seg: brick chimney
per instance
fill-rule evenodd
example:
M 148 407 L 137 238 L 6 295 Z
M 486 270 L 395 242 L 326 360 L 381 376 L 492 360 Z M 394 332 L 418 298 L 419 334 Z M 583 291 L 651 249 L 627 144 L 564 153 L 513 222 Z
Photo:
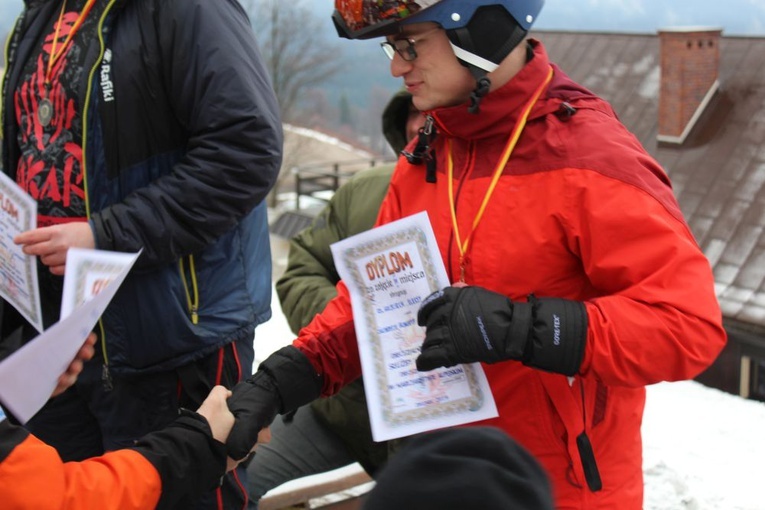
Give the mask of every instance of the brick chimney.
M 709 102 L 719 87 L 718 79 L 720 54 L 719 47 L 722 29 L 703 27 L 682 27 L 659 30 L 661 78 L 660 83 L 658 141 L 671 143 L 682 144 Z

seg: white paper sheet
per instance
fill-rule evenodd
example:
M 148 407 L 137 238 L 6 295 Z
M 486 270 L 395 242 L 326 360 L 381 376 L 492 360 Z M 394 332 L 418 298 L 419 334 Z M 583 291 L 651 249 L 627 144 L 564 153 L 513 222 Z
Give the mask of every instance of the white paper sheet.
M 337 270 L 350 292 L 374 441 L 382 441 L 430 430 L 497 417 L 496 406 L 483 370 L 478 363 L 420 372 L 415 368 L 415 359 L 419 354 L 426 331 L 415 322 L 419 303 L 432 292 L 450 285 L 427 214 L 423 212 L 334 243 L 331 248 Z
M 131 260 L 95 293 L 90 293 L 89 297 L 64 319 L 53 325 L 0 363 L 0 400 L 21 423 L 28 421 L 46 402 L 55 388 L 59 377 L 63 374 L 104 311 L 129 271 L 139 254 L 129 254 Z M 87 274 L 73 265 L 71 269 L 67 260 L 65 280 L 88 280 Z M 111 260 L 111 254 L 101 251 L 92 250 L 85 258 L 96 262 L 100 255 L 106 260 Z M 79 271 L 72 277 L 72 271 Z
M 0 295 L 10 304 L 33 326 L 41 333 L 43 328 L 37 273 L 37 257 L 24 254 L 21 246 L 14 244 L 13 239 L 19 234 L 37 227 L 37 203 L 12 180 L 0 171 Z

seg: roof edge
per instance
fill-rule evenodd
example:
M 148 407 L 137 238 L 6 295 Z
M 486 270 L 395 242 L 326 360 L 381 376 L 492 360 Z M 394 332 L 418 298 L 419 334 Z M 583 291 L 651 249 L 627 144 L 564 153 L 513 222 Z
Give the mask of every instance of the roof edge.
M 658 33 L 666 32 L 667 33 L 685 33 L 708 32 L 718 32 L 722 33 L 725 28 L 718 26 L 706 26 L 699 25 L 695 26 L 673 26 L 665 27 L 657 29 Z

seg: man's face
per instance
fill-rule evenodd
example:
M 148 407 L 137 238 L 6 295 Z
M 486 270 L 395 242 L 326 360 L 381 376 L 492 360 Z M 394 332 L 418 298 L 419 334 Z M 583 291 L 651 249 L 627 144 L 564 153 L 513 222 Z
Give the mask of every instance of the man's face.
M 394 36 L 390 36 L 387 40 L 406 39 L 413 40 L 416 57 L 413 61 L 405 61 L 399 54 L 395 54 L 391 63 L 391 72 L 394 77 L 402 77 L 407 91 L 411 93 L 414 106 L 421 111 L 425 111 L 462 104 L 468 100 L 471 92 L 475 87 L 475 80 L 467 69 L 459 63 L 453 52 L 445 32 L 433 23 L 420 23 L 404 26 L 402 32 Z

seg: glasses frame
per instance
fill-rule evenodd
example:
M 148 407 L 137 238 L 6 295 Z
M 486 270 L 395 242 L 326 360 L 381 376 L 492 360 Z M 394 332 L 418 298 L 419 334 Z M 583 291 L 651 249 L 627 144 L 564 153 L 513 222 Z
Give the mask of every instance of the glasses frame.
M 379 44 L 388 58 L 392 61 L 396 53 L 406 62 L 411 62 L 417 58 L 415 47 L 416 40 L 412 38 L 405 39 L 399 39 L 392 41 L 384 41 Z M 402 43 L 407 43 L 402 47 L 398 47 Z
M 396 39 L 392 41 L 386 40 L 380 43 L 380 45 L 383 51 L 391 61 L 397 53 L 405 62 L 413 62 L 418 56 L 415 48 L 415 44 L 423 40 L 427 34 L 440 29 L 440 27 L 435 27 L 422 33 L 416 38 L 412 37 Z

